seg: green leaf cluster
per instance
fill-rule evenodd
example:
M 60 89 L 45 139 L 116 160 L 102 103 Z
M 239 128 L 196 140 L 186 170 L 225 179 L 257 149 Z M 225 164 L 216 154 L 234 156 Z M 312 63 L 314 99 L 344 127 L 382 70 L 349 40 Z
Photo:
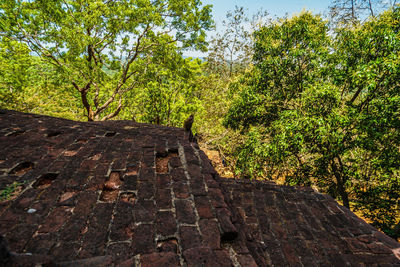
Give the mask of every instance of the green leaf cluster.
M 238 95 L 225 117 L 224 124 L 228 127 L 241 131 L 246 138 L 237 150 L 237 172 L 250 178 L 267 177 L 271 179 L 282 180 L 291 185 L 311 185 L 341 200 L 346 207 L 359 209 L 378 227 L 395 237 L 393 227 L 400 219 L 399 201 L 400 193 L 399 183 L 400 155 L 400 85 L 400 35 L 399 30 L 400 8 L 394 8 L 361 24 L 339 28 L 330 33 L 327 21 L 308 12 L 304 12 L 291 18 L 280 19 L 255 32 L 254 69 L 245 74 L 235 87 L 239 89 Z
M 137 121 L 164 125 L 181 127 L 183 122 L 189 115 L 197 112 L 200 108 L 200 94 L 201 89 L 198 80 L 202 75 L 202 67 L 203 63 L 198 59 L 184 58 L 172 47 L 168 47 L 160 51 L 155 51 L 151 58 L 153 63 L 148 65 L 142 74 L 142 84 L 138 86 L 137 90 L 132 92 L 131 97 L 126 99 L 126 110 L 125 114 L 135 114 L 133 119 Z
M 86 116 L 88 120 L 106 120 L 116 117 L 124 109 L 125 95 L 135 90 L 149 64 L 154 64 L 155 60 L 148 60 L 150 55 L 170 49 L 177 51 L 189 48 L 206 50 L 205 31 L 212 26 L 211 6 L 203 6 L 199 0 L 175 0 L 153 1 L 146 0 L 118 1 L 104 1 L 90 0 L 74 1 L 68 0 L 46 1 L 28 1 L 12 0 L 0 2 L 0 28 L 1 36 L 27 45 L 31 51 L 49 64 L 53 65 L 63 80 L 67 80 L 69 84 L 78 94 Z

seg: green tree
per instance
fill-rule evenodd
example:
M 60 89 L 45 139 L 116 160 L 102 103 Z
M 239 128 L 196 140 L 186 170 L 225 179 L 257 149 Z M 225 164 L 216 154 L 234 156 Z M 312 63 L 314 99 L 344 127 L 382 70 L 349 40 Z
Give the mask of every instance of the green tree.
M 221 33 L 217 33 L 212 39 L 211 42 L 210 51 L 207 60 L 214 71 L 223 74 L 230 78 L 235 72 L 234 67 L 239 67 L 242 65 L 248 65 L 251 56 L 250 51 L 251 42 L 250 31 L 244 27 L 249 21 L 248 17 L 245 13 L 245 8 L 236 6 L 233 11 L 227 11 L 226 18 L 222 23 L 222 28 L 225 30 Z
M 82 108 L 79 104 L 79 95 L 67 85 L 68 83 L 63 76 L 58 73 L 54 66 L 43 60 L 40 57 L 30 54 L 30 49 L 24 44 L 5 37 L 0 39 L 0 104 L 1 108 L 13 109 L 25 112 L 32 112 L 73 119 L 83 120 Z
M 380 228 L 393 237 L 399 237 L 392 225 L 399 224 L 400 212 L 399 202 L 400 196 L 400 175 L 399 171 L 400 153 L 399 149 L 400 145 L 400 88 L 398 83 L 400 72 L 400 40 L 399 27 L 400 9 L 398 7 L 382 13 L 377 19 L 371 19 L 360 26 L 350 29 L 342 28 L 337 30 L 336 55 L 336 65 L 341 67 L 332 71 L 335 82 L 340 88 L 341 96 L 346 105 L 350 123 L 349 127 L 354 134 L 348 134 L 354 143 L 354 147 L 346 159 L 352 180 L 355 199 L 355 208 L 360 209 L 366 217 L 372 220 L 374 225 Z
M 350 25 L 356 23 L 360 20 L 370 17 L 368 16 L 374 17 L 385 9 L 395 7 L 397 0 L 392 1 L 374 0 L 332 0 L 329 8 L 329 12 L 332 19 L 334 21 L 337 23 L 342 23 Z
M 2 37 L 4 38 L 0 38 L 0 104 L 3 108 L 6 107 L 11 109 L 15 109 L 19 106 L 23 106 L 23 101 L 22 101 L 24 89 L 31 84 L 30 79 L 30 75 L 31 68 L 34 64 L 34 58 L 29 54 L 30 50 L 27 46 L 18 42 Z
M 226 20 L 222 21 L 222 26 L 219 31 L 211 40 L 207 59 L 210 70 L 221 75 L 223 77 L 231 78 L 234 75 L 242 72 L 250 65 L 253 51 L 252 49 L 253 43 L 252 32 L 259 28 L 266 20 L 268 13 L 264 11 L 260 10 L 250 19 L 244 8 L 236 6 L 233 11 L 228 11 L 226 15 Z
M 138 86 L 137 91 L 132 92 L 132 97 L 127 99 L 129 107 L 126 110 L 131 114 L 136 114 L 134 119 L 137 121 L 164 125 L 181 127 L 184 120 L 191 114 L 196 112 L 200 107 L 200 85 L 197 83 L 198 77 L 202 75 L 202 71 L 201 67 L 203 63 L 199 59 L 183 58 L 180 53 L 177 53 L 173 44 L 153 51 L 147 55 L 149 61 L 153 61 L 147 67 L 142 74 L 142 84 Z
M 389 234 L 399 219 L 398 201 L 399 197 L 400 127 L 400 88 L 398 83 L 400 71 L 400 39 L 398 22 L 400 13 L 398 8 L 358 26 L 338 29 L 330 38 L 328 34 L 327 22 L 306 12 L 289 19 L 282 19 L 256 32 L 255 56 L 255 68 L 246 74 L 237 85 L 240 91 L 225 119 L 225 125 L 242 131 L 247 138 L 237 152 L 237 170 L 249 177 L 284 178 L 287 184 L 313 185 L 343 202 L 344 206 L 358 208 L 380 228 Z
M 202 148 L 208 150 L 218 150 L 224 168 L 219 169 L 224 172 L 223 175 L 232 176 L 233 172 L 232 169 L 236 160 L 233 153 L 238 144 L 242 143 L 242 136 L 236 131 L 230 129 L 226 129 L 222 124 L 223 118 L 236 94 L 236 90 L 230 88 L 229 84 L 239 76 L 244 73 L 246 69 L 252 68 L 252 62 L 253 46 L 254 40 L 251 33 L 258 29 L 268 20 L 268 16 L 267 12 L 261 10 L 249 17 L 245 8 L 236 6 L 234 10 L 227 12 L 226 18 L 221 25 L 217 25 L 217 34 L 211 38 L 208 55 L 206 59 L 206 63 L 203 67 L 204 75 L 201 76 L 198 83 L 201 87 L 201 107 L 196 114 L 194 129 L 198 135 L 198 139 Z
M 173 43 L 180 44 L 180 48 L 193 47 L 199 49 L 205 49 L 205 32 L 211 25 L 210 6 L 201 7 L 201 2 L 197 0 L 176 0 L 154 1 L 145 0 L 135 1 L 103 1 L 87 0 L 81 1 L 60 0 L 56 1 L 3 1 L 0 7 L 0 34 L 8 38 L 26 43 L 32 51 L 56 67 L 58 72 L 62 74 L 76 90 L 79 94 L 88 120 L 106 120 L 117 116 L 123 107 L 123 96 L 128 92 L 134 89 L 141 74 L 146 67 L 145 55 L 152 49 Z

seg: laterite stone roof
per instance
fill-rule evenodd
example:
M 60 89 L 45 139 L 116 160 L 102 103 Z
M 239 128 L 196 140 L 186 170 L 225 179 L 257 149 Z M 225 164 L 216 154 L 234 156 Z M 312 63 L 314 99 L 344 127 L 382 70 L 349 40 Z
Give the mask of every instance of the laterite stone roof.
M 307 188 L 280 186 L 271 182 L 225 179 L 218 176 L 207 157 L 197 144 L 189 141 L 188 135 L 183 129 L 135 123 L 130 121 L 78 122 L 53 117 L 0 110 L 0 190 L 13 187 L 20 193 L 9 200 L 0 202 L 0 261 L 3 266 L 33 266 L 40 264 L 51 266 L 311 266 L 400 266 L 400 244 L 377 230 L 337 203 L 330 197 Z

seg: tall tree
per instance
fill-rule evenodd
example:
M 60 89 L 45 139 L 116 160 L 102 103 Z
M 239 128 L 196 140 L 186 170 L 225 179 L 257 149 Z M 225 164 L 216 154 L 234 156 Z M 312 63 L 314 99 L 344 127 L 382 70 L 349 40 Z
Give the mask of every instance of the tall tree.
M 397 1 L 369 0 L 332 0 L 330 7 L 330 15 L 334 22 L 339 23 L 343 23 L 349 25 L 354 25 L 357 21 L 362 20 L 370 16 L 374 17 L 384 10 L 395 6 Z
M 0 102 L 1 106 L 15 109 L 17 106 L 22 105 L 21 97 L 23 96 L 24 88 L 31 84 L 29 74 L 34 63 L 34 58 L 29 54 L 30 50 L 27 46 L 16 41 L 11 40 L 7 38 L 0 38 Z
M 137 88 L 127 100 L 129 104 L 127 111 L 136 115 L 134 120 L 150 123 L 181 127 L 183 122 L 188 116 L 196 111 L 200 104 L 199 90 L 200 84 L 197 83 L 198 77 L 202 75 L 201 65 L 203 64 L 200 59 L 183 58 L 179 53 L 175 51 L 175 46 L 172 44 L 167 47 L 155 50 L 148 56 L 148 60 L 152 60 L 152 64 L 149 65 L 142 74 L 142 85 Z
M 250 64 L 252 53 L 253 40 L 252 33 L 254 31 L 260 26 L 260 22 L 266 19 L 267 13 L 261 10 L 254 15 L 252 19 L 249 18 L 244 7 L 235 6 L 234 11 L 228 11 L 219 31 L 212 39 L 210 45 L 209 54 L 207 58 L 210 67 L 214 72 L 221 73 L 223 76 L 230 77 Z
M 82 106 L 79 100 L 79 96 L 75 90 L 66 86 L 67 82 L 57 71 L 53 66 L 39 57 L 31 54 L 29 47 L 25 44 L 19 42 L 6 37 L 0 39 L 0 107 L 10 109 L 26 112 L 44 113 L 48 115 L 80 120 L 84 119 L 82 115 Z
M 400 117 L 400 60 L 399 56 L 400 46 L 399 24 L 400 8 L 395 8 L 356 27 L 338 28 L 335 35 L 328 35 L 327 22 L 307 12 L 287 20 L 283 19 L 256 32 L 255 57 L 255 68 L 246 74 L 237 85 L 241 90 L 226 116 L 225 125 L 242 131 L 247 138 L 237 151 L 238 161 L 237 170 L 249 177 L 283 178 L 287 184 L 313 185 L 343 202 L 346 207 L 359 209 L 378 227 L 395 237 L 394 225 L 399 222 L 400 212 L 398 202 L 400 195 Z
M 180 48 L 192 47 L 205 50 L 205 32 L 211 25 L 210 6 L 201 7 L 201 2 L 197 0 L 151 0 L 110 1 L 88 0 L 75 1 L 69 0 L 43 1 L 33 1 L 13 0 L 0 3 L 0 33 L 3 37 L 26 43 L 32 51 L 55 66 L 69 81 L 79 94 L 88 120 L 106 120 L 117 116 L 123 107 L 123 96 L 137 86 L 137 81 L 149 61 L 144 60 L 144 55 L 154 48 L 174 43 L 180 44 Z

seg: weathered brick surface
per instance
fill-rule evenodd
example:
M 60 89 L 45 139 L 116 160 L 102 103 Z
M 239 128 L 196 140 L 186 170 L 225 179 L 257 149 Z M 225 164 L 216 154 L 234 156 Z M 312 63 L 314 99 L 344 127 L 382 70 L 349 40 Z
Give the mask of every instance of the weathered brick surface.
M 39 233 L 50 233 L 57 232 L 68 220 L 72 213 L 72 209 L 70 207 L 66 207 L 62 206 L 64 207 L 56 207 L 47 217 L 43 224 L 41 224 L 38 230 Z
M 171 178 L 169 174 L 157 174 L 157 188 L 160 189 L 165 189 L 170 188 L 171 182 Z
M 174 195 L 175 193 L 176 198 L 185 199 L 189 198 L 190 194 L 189 193 L 189 187 L 187 182 L 183 181 L 178 181 L 180 182 L 175 182 L 173 185 Z
M 133 227 L 131 226 L 134 224 L 133 207 L 134 203 L 127 201 L 119 201 L 116 206 L 114 211 L 114 215 L 113 222 L 111 226 L 111 230 L 109 238 L 113 241 L 122 241 L 129 240 L 132 236 Z
M 81 244 L 77 242 L 60 242 L 51 248 L 49 255 L 50 254 L 55 259 L 57 259 L 57 262 L 64 261 L 68 261 L 73 260 L 78 258 L 78 253 L 81 248 Z
M 157 251 L 160 252 L 172 252 L 177 253 L 178 251 L 178 240 L 175 238 L 169 238 L 165 240 L 159 240 L 157 244 Z
M 82 249 L 79 254 L 80 254 L 80 258 L 92 257 L 103 254 L 108 240 L 108 233 L 109 223 L 111 219 L 114 205 L 110 203 L 99 203 L 94 209 L 93 214 L 88 224 L 88 228 L 83 230 L 84 231 Z
M 171 193 L 171 189 L 158 189 L 156 193 L 156 202 L 158 209 L 168 209 L 172 208 L 172 202 Z
M 214 253 L 215 251 L 216 260 L 220 267 L 221 266 L 233 266 L 233 264 L 230 256 L 228 251 L 224 250 L 215 250 Z
M 206 247 L 195 247 L 185 251 L 183 254 L 188 266 L 202 266 L 209 267 L 218 266 L 218 263 L 216 257 L 214 253 L 210 248 Z
M 233 197 L 229 206 L 231 212 L 239 214 L 247 228 L 237 229 L 241 233 L 238 238 L 246 231 L 256 242 L 249 242 L 249 237 L 243 238 L 250 253 L 258 266 L 261 265 L 259 256 L 262 249 L 268 256 L 265 262 L 273 265 L 308 266 L 322 266 L 326 265 L 343 266 L 353 263 L 370 265 L 373 257 L 379 263 L 386 262 L 390 267 L 397 261 L 400 265 L 400 260 L 395 257 L 388 247 L 400 247 L 398 243 L 375 230 L 346 209 L 338 205 L 332 198 L 315 192 L 309 189 L 278 186 L 272 183 L 266 183 L 255 181 L 233 181 L 221 179 L 222 184 L 225 185 L 226 195 L 231 194 Z M 242 252 L 243 245 L 232 244 L 238 253 Z M 247 257 L 238 257 L 239 263 Z M 243 186 L 243 190 L 238 189 L 238 184 Z M 372 236 L 383 235 L 379 239 Z M 385 245 L 381 242 L 387 238 Z M 341 254 L 351 256 L 336 256 Z
M 106 251 L 107 254 L 112 256 L 114 262 L 118 264 L 130 258 L 131 256 L 131 252 L 130 243 L 128 242 L 118 242 L 116 243 L 112 243 L 107 246 Z
M 206 219 L 199 221 L 199 225 L 202 237 L 203 237 L 203 244 L 212 248 L 213 249 L 219 249 L 221 244 L 220 235 L 217 221 Z
M 170 252 L 166 252 L 168 253 L 156 253 L 143 255 L 142 254 L 140 258 L 141 266 L 146 267 L 154 267 L 175 266 L 179 266 L 179 258 L 177 254 Z
M 192 202 L 189 200 L 184 200 L 178 199 L 180 200 L 175 200 L 176 213 L 178 222 L 182 223 L 193 224 L 196 222 L 196 218 L 194 210 L 192 206 Z
M 21 182 L 20 194 L 10 200 L 0 202 L 0 238 L 9 244 L 1 244 L 1 254 L 6 256 L 9 265 L 22 266 L 46 264 L 52 266 L 168 266 L 282 266 L 400 266 L 400 260 L 393 253 L 400 254 L 399 243 L 378 231 L 338 204 L 330 197 L 316 193 L 311 188 L 279 186 L 271 182 L 225 179 L 219 177 L 205 154 L 196 143 L 190 143 L 183 129 L 164 127 L 125 121 L 91 122 L 77 122 L 51 117 L 0 110 L 0 191 L 14 182 Z
M 52 233 L 48 233 L 44 234 L 39 234 L 35 235 L 31 240 L 30 239 L 26 246 L 26 249 L 32 253 L 45 255 L 49 254 L 51 248 L 56 245 L 57 240 L 56 239 L 56 235 Z
M 88 258 L 87 259 L 68 261 L 61 262 L 60 261 L 59 266 L 66 267 L 70 266 L 81 267 L 92 266 L 105 267 L 109 266 L 113 263 L 113 259 L 112 257 L 107 255 L 108 256 L 100 256 Z
M 151 199 L 155 194 L 155 189 L 153 183 L 149 181 L 141 181 L 138 186 L 138 198 L 143 199 Z
M 150 200 L 138 199 L 135 204 L 133 208 L 133 215 L 136 222 L 154 222 L 156 212 L 156 208 L 155 204 L 153 200 Z
M 179 233 L 181 240 L 181 242 L 182 250 L 186 250 L 194 247 L 201 246 L 201 242 L 202 243 L 200 234 L 196 227 L 192 226 L 181 226 L 180 229 Z
M 172 211 L 159 211 L 157 215 L 156 224 L 157 230 L 157 234 L 165 237 L 168 236 L 172 236 L 176 233 L 177 229 L 176 220 Z
M 132 244 L 132 248 L 133 255 L 140 254 L 148 254 L 154 252 L 155 252 L 156 248 L 155 237 L 154 225 L 150 224 L 142 224 L 136 226 L 133 233 Z
M 207 219 L 214 218 L 214 217 L 209 199 L 207 196 L 195 196 L 195 205 L 197 210 L 200 217 L 201 218 L 205 218 Z

